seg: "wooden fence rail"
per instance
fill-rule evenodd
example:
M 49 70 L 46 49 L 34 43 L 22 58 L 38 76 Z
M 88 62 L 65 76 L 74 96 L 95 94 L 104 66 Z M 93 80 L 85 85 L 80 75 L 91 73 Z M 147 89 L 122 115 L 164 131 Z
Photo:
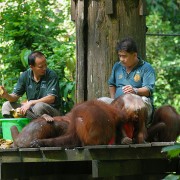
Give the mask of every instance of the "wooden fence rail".
M 172 143 L 152 143 L 144 144 L 122 145 L 107 145 L 91 146 L 79 147 L 72 149 L 66 149 L 58 147 L 27 148 L 20 148 L 0 149 L 0 178 L 3 179 L 54 179 L 86 179 L 84 180 L 91 179 L 128 179 L 157 180 L 161 179 L 170 173 L 180 174 L 180 162 L 179 158 L 169 159 L 165 153 L 161 153 L 162 147 L 174 145 L 173 141 Z

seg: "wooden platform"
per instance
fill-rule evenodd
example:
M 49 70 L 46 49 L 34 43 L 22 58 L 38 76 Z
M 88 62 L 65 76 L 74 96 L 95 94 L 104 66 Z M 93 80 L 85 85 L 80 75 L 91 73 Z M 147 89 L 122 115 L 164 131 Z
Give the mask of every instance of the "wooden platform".
M 138 179 L 146 179 L 148 180 L 157 178 L 157 180 L 161 179 L 169 173 L 177 172 L 175 173 L 180 174 L 180 160 L 177 158 L 169 160 L 165 153 L 160 153 L 163 147 L 172 145 L 175 143 L 150 143 L 146 144 L 122 145 L 93 146 L 79 147 L 72 149 L 66 149 L 58 147 L 29 148 L 22 148 L 0 149 L 0 179 L 42 179 L 73 179 L 94 179 L 94 178 L 101 179 Z

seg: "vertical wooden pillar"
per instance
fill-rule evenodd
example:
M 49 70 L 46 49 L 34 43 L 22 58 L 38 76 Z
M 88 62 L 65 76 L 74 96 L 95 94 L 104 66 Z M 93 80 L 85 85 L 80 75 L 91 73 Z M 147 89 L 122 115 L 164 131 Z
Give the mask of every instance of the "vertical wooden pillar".
M 87 43 L 87 39 L 88 39 L 86 31 L 87 31 L 86 24 L 87 26 L 87 16 L 85 8 L 85 3 L 87 7 L 87 1 L 81 0 L 76 0 L 76 22 L 75 20 L 76 26 L 76 54 L 77 58 L 76 69 L 76 101 L 78 102 L 82 102 L 85 100 L 87 100 L 87 54 L 87 48 L 86 50 Z
M 145 45 L 146 25 L 144 13 L 145 11 L 144 0 L 76 0 L 76 22 L 77 54 L 77 75 L 76 79 L 77 81 L 76 94 L 77 102 L 79 102 L 104 96 L 109 96 L 108 86 L 107 82 L 111 72 L 113 65 L 118 59 L 116 51 L 116 46 L 118 41 L 125 37 L 130 36 L 134 38 L 138 45 L 140 57 L 141 56 L 145 59 Z

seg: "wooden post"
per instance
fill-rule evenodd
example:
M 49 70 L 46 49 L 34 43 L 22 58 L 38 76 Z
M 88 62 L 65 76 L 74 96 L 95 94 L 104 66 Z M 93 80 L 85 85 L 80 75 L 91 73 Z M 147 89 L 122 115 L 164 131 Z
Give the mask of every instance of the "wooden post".
M 86 51 L 87 41 L 87 32 L 86 34 L 87 28 L 85 28 L 87 23 L 86 20 L 87 17 L 85 17 L 86 15 L 85 5 L 85 1 L 79 0 L 77 1 L 76 2 L 76 15 L 77 13 L 76 20 L 76 47 L 77 45 L 76 52 L 77 57 L 76 70 L 76 101 L 78 102 L 82 102 L 87 99 L 87 59 L 86 55 L 87 49 Z
M 113 14 L 113 0 L 105 0 L 106 12 L 106 14 Z
M 71 0 L 71 20 L 74 21 L 75 21 L 76 17 L 75 6 L 75 1 L 73 0 Z

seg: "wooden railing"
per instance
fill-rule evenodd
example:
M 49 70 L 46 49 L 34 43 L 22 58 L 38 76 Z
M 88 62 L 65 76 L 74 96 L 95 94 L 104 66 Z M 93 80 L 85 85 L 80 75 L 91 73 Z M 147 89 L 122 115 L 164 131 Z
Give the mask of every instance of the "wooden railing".
M 106 179 L 114 179 L 118 177 L 121 179 L 128 179 L 138 180 L 162 179 L 170 173 L 180 174 L 180 163 L 179 158 L 169 159 L 166 154 L 161 152 L 162 147 L 174 145 L 173 141 L 171 143 L 150 143 L 144 144 L 122 145 L 107 145 L 91 146 L 79 147 L 72 149 L 66 149 L 59 147 L 26 148 L 20 148 L 0 149 L 0 179 L 14 179 L 12 178 L 21 179 L 25 178 L 28 179 L 67 179 L 86 179 L 84 180 L 97 178 Z

